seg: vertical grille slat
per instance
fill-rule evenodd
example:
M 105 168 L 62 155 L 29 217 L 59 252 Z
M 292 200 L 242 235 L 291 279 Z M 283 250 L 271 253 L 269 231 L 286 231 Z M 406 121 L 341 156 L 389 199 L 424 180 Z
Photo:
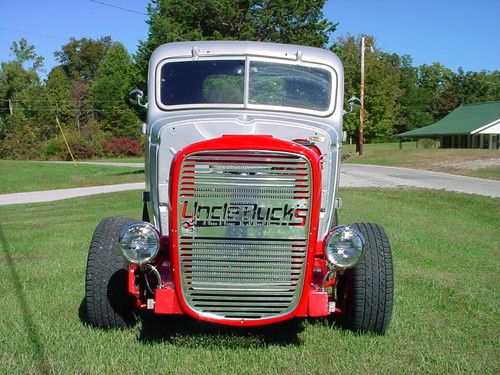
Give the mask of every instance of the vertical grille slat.
M 298 304 L 302 289 L 308 248 L 309 214 L 311 203 L 311 172 L 308 160 L 299 154 L 267 151 L 206 151 L 188 155 L 182 162 L 178 188 L 178 245 L 182 290 L 186 303 L 196 312 L 227 319 L 240 319 L 255 320 L 281 316 L 294 310 Z

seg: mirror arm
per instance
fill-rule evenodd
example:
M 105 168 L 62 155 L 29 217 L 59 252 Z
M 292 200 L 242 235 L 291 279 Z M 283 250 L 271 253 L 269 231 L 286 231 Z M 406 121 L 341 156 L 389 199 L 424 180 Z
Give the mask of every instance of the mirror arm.
M 343 109 L 343 114 L 344 116 L 353 112 L 353 103 L 349 103 L 350 107 L 348 111 L 344 110 Z
M 348 103 L 350 107 L 348 111 L 344 110 L 343 111 L 343 115 L 346 115 L 352 112 L 353 110 L 353 105 L 356 104 L 361 105 L 361 103 L 360 99 L 354 96 L 350 98 L 347 103 Z
M 137 104 L 141 107 L 147 109 L 148 105 L 147 101 L 146 103 L 142 103 L 141 98 L 142 100 L 142 96 L 139 96 L 137 99 Z
M 147 101 L 146 103 L 142 103 L 142 100 L 144 96 L 144 93 L 140 90 L 136 88 L 129 93 L 129 101 L 133 103 L 134 104 L 138 105 L 143 108 L 147 108 L 148 106 Z

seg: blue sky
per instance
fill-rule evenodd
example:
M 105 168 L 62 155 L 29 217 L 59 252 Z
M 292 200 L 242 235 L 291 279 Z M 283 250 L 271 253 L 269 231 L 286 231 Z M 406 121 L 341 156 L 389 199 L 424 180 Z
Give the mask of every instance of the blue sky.
M 388 52 L 412 55 L 415 65 L 428 64 L 437 61 L 454 70 L 461 66 L 466 70 L 500 70 L 500 29 L 497 24 L 500 13 L 500 0 L 329 0 L 325 7 L 325 14 L 331 21 L 340 23 L 333 37 L 350 34 L 355 35 L 363 33 L 375 36 L 378 47 Z M 12 42 L 23 37 L 36 46 L 37 52 L 45 57 L 45 66 L 47 70 L 57 64 L 52 54 L 71 38 L 89 37 L 96 38 L 110 34 L 114 40 L 123 42 L 130 52 L 136 52 L 138 41 L 147 37 L 146 16 L 138 13 L 146 13 L 147 0 L 98 0 L 105 3 L 136 11 L 132 12 L 106 6 L 90 0 L 0 0 L 0 62 L 11 59 L 9 48 Z

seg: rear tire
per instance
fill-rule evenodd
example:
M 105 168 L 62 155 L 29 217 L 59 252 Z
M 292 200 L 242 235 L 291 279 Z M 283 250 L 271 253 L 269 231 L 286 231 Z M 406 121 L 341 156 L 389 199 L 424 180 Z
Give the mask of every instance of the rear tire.
M 137 319 L 134 314 L 133 297 L 127 292 L 128 270 L 128 263 L 121 254 L 118 243 L 119 233 L 126 224 L 136 221 L 128 218 L 118 217 L 107 217 L 100 222 L 95 231 L 90 245 L 87 263 L 85 294 L 87 323 L 102 328 L 123 328 L 134 325 Z
M 338 294 L 343 297 L 339 304 L 344 312 L 341 324 L 346 328 L 358 332 L 371 332 L 382 335 L 388 328 L 392 315 L 394 289 L 393 268 L 390 244 L 384 229 L 379 225 L 372 223 L 357 223 L 350 226 L 359 230 L 364 236 L 366 240 L 366 252 L 362 261 L 354 269 L 346 270 L 339 282 Z

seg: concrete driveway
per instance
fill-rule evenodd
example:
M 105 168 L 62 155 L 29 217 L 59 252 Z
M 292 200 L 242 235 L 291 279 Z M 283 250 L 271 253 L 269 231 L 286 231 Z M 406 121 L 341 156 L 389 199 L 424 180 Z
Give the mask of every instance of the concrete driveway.
M 494 197 L 500 197 L 500 181 L 476 178 L 429 171 L 417 170 L 405 168 L 388 167 L 380 166 L 343 163 L 341 171 L 341 186 L 352 187 L 366 187 L 399 188 L 406 187 L 430 189 L 436 189 Z
M 440 189 L 444 190 L 500 198 L 500 181 L 489 180 L 442 173 L 401 168 L 343 163 L 341 171 L 340 187 L 409 188 Z M 53 201 L 77 197 L 113 192 L 132 190 L 143 190 L 145 186 L 143 182 L 114 185 L 42 191 L 18 193 L 0 195 L 0 205 L 20 204 Z M 115 165 L 141 168 L 145 166 L 141 163 L 110 163 L 86 162 L 85 164 Z

